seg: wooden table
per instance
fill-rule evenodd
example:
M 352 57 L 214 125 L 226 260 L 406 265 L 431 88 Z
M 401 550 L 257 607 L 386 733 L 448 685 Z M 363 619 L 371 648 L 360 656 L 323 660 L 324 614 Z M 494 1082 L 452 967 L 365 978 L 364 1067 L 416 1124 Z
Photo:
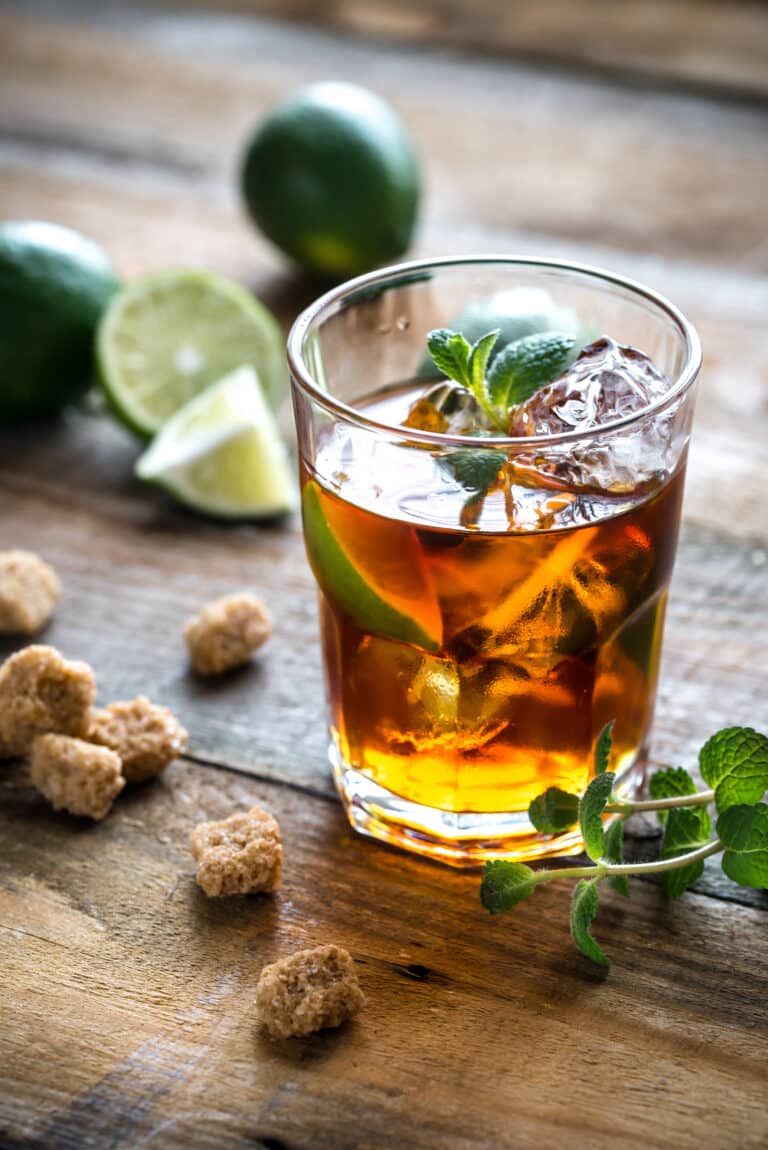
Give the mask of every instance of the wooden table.
M 0 771 L 0 997 L 0 1144 L 7 1150 L 191 1147 L 266 1150 L 515 1150 L 528 1147 L 761 1148 L 766 1145 L 767 899 L 708 872 L 693 893 L 670 905 L 654 884 L 635 882 L 630 903 L 608 896 L 596 930 L 615 960 L 606 979 L 575 953 L 567 936 L 568 887 L 555 883 L 508 917 L 492 920 L 478 904 L 478 879 L 363 841 L 347 829 L 324 762 L 322 697 L 314 599 L 297 523 L 285 529 L 217 526 L 176 509 L 132 480 L 136 444 L 104 416 L 80 412 L 48 432 L 0 434 L 0 545 L 37 549 L 59 568 L 65 593 L 46 640 L 95 665 L 102 700 L 146 694 L 175 708 L 192 733 L 188 754 L 155 784 L 130 790 L 103 824 L 88 826 L 47 809 L 16 764 Z M 754 53 L 740 75 L 732 40 L 698 23 L 693 66 L 680 37 L 651 84 L 647 67 L 611 75 L 450 52 L 343 39 L 342 34 L 201 10 L 126 11 L 82 3 L 0 7 L 0 214 L 74 224 L 105 244 L 126 276 L 163 265 L 204 264 L 246 281 L 288 322 L 316 288 L 296 277 L 243 220 L 232 177 L 243 135 L 271 101 L 300 82 L 335 75 L 371 84 L 402 109 L 424 155 L 430 192 L 417 252 L 510 251 L 560 254 L 630 272 L 673 297 L 700 327 L 706 353 L 680 552 L 671 601 L 653 750 L 658 760 L 691 763 L 704 737 L 729 722 L 768 726 L 766 641 L 768 574 L 767 226 L 768 126 Z M 370 1004 L 356 1025 L 305 1040 L 272 1044 L 256 1028 L 253 995 L 260 967 L 298 946 L 336 940 L 354 954 Z M 185 838 L 194 823 L 262 802 L 283 824 L 286 884 L 277 899 L 207 900 L 195 886 Z M 187 675 L 180 634 L 184 619 L 210 596 L 244 586 L 261 590 L 276 615 L 276 638 L 252 669 L 208 686 Z M 752 46 L 765 42 L 765 15 L 737 3 L 740 24 L 753 11 Z M 708 47 L 720 96 L 701 90 Z M 650 827 L 639 826 L 629 850 L 649 850 Z M 629 68 L 633 40 L 625 30 L 621 62 Z

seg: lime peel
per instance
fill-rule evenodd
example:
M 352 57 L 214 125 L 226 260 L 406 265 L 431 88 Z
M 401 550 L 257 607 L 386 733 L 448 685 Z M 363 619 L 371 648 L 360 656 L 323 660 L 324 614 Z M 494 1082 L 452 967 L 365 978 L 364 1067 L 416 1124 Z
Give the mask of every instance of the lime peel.
M 367 582 L 345 550 L 330 525 L 323 509 L 317 483 L 310 480 L 301 491 L 305 541 L 320 587 L 327 588 L 334 602 L 363 630 L 388 638 L 412 644 L 431 652 L 439 651 L 441 636 L 427 633 L 417 620 L 404 614 L 385 599 Z

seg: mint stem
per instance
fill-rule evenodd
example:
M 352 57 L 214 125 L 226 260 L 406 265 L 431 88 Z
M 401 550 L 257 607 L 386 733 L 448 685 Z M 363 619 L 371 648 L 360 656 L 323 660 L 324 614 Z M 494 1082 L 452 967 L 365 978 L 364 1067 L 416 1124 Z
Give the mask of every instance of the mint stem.
M 639 875 L 663 872 L 678 869 L 705 859 L 723 850 L 723 844 L 717 837 L 702 847 L 673 859 L 659 860 L 644 863 L 614 864 L 605 864 L 607 875 Z
M 608 804 L 605 808 L 606 813 L 619 813 L 625 815 L 643 812 L 675 809 L 681 807 L 706 806 L 714 801 L 715 795 L 714 790 L 707 790 L 688 795 L 652 800 L 622 800 Z
M 470 389 L 481 409 L 495 430 L 500 432 L 503 436 L 507 434 L 508 426 L 508 418 L 503 415 L 493 406 L 482 388 L 471 387 Z
M 723 843 L 718 839 L 714 839 L 702 847 L 673 859 L 657 860 L 652 862 L 619 864 L 600 862 L 595 865 L 536 871 L 534 875 L 535 883 L 559 879 L 577 879 L 586 878 L 601 879 L 605 877 L 628 875 L 640 875 L 664 872 L 679 869 L 702 860 L 723 850 Z

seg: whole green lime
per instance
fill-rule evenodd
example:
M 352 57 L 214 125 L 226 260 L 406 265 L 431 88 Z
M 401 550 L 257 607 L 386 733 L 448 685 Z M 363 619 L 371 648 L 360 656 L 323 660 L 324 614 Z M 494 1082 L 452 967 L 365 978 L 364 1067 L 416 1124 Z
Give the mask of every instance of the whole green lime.
M 107 256 L 99 246 L 72 229 L 44 222 L 26 221 L 0 224 L 0 424 L 13 424 L 51 417 L 86 391 L 92 379 L 94 333 L 101 313 L 118 284 Z
M 421 185 L 419 166 L 415 150 L 403 123 L 391 107 L 372 92 L 350 83 L 324 82 L 301 89 L 278 106 L 259 127 L 247 146 L 242 173 L 243 193 L 252 218 L 270 240 L 310 272 L 342 277 L 357 274 L 400 256 L 409 246 L 418 214 Z

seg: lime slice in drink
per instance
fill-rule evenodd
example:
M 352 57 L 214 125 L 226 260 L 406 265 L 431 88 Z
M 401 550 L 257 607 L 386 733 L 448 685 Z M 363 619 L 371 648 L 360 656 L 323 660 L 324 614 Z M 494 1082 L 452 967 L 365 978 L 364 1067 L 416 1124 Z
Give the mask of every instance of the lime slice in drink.
M 312 565 L 321 588 L 336 605 L 350 617 L 361 630 L 435 651 L 439 649 L 442 637 L 442 621 L 438 603 L 411 527 L 406 524 L 377 517 L 374 523 L 368 523 L 365 512 L 347 506 L 324 493 L 315 481 L 309 481 L 301 492 L 305 540 Z
M 243 366 L 209 387 L 179 410 L 168 422 L 136 464 L 136 474 L 141 479 L 161 485 L 182 502 L 196 510 L 221 518 L 260 518 L 280 515 L 293 509 L 297 502 L 292 465 L 253 367 Z
M 175 270 L 149 274 L 130 283 L 114 296 L 101 321 L 97 338 L 97 363 L 102 386 L 117 417 L 132 430 L 146 438 L 157 433 L 165 422 L 193 397 L 237 367 L 248 363 L 254 367 L 273 407 L 286 392 L 287 380 L 282 333 L 273 315 L 242 286 L 220 276 L 201 271 Z

